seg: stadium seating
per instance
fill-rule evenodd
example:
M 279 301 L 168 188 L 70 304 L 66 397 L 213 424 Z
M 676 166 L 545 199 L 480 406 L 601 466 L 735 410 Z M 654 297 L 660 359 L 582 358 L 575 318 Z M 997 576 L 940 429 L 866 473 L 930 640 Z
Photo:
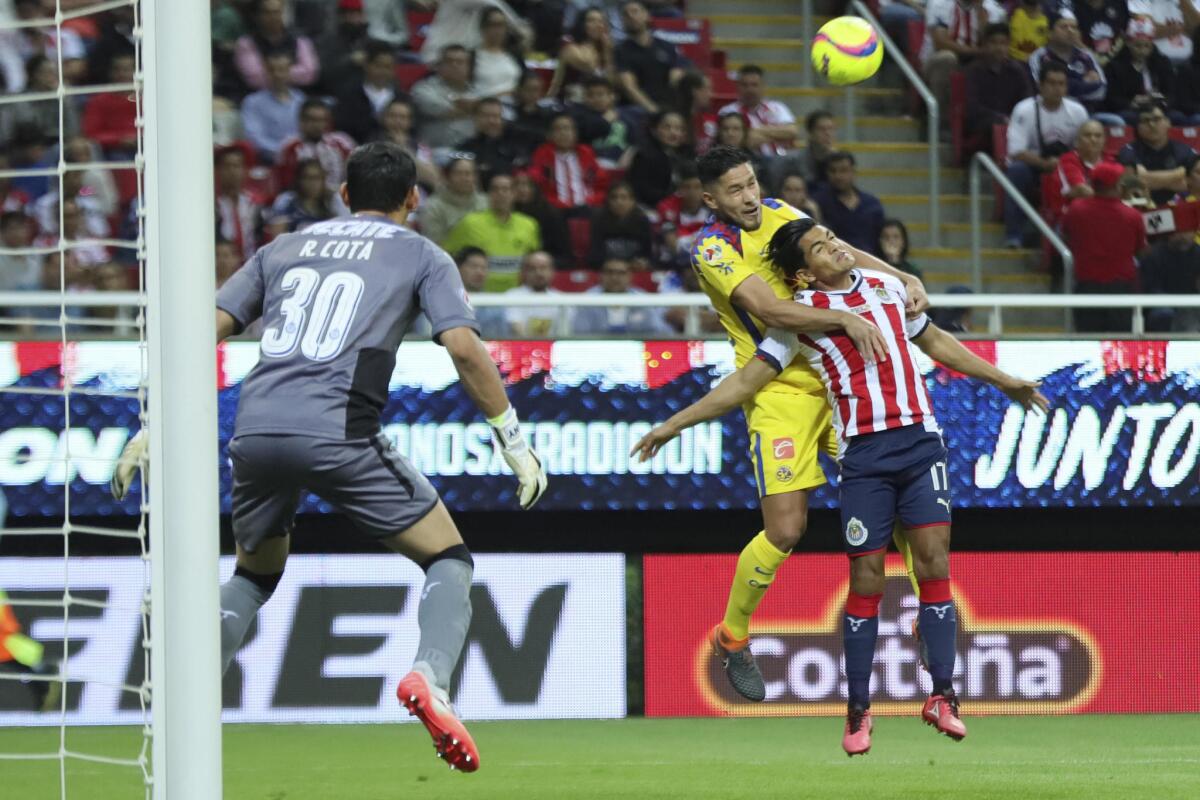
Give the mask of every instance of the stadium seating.
M 410 34 L 409 46 L 415 53 L 421 49 L 427 36 L 428 28 L 434 17 L 434 12 L 410 10 L 405 12 Z
M 587 266 L 587 256 L 590 248 L 591 238 L 591 220 L 583 217 L 571 218 L 568 222 L 572 254 L 575 258 L 575 266 L 582 268 Z
M 601 278 L 597 271 L 585 269 L 575 269 L 573 270 L 563 270 L 556 272 L 552 281 L 552 287 L 558 291 L 567 292 L 582 292 L 598 284 Z
M 651 21 L 657 37 L 674 44 L 684 56 L 690 60 L 696 67 L 702 70 L 712 66 L 711 55 L 712 51 L 710 25 L 708 19 L 698 18 L 656 18 Z

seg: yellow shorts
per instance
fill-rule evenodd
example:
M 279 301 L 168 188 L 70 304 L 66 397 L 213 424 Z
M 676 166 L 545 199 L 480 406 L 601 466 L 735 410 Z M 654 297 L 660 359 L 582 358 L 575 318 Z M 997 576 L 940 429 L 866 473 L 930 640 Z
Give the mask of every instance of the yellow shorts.
M 837 455 L 837 435 L 832 425 L 831 410 L 825 395 L 761 392 L 743 408 L 747 421 L 750 439 L 750 449 L 760 496 L 772 495 L 813 488 L 825 484 L 826 479 L 817 457 L 820 448 L 832 456 Z

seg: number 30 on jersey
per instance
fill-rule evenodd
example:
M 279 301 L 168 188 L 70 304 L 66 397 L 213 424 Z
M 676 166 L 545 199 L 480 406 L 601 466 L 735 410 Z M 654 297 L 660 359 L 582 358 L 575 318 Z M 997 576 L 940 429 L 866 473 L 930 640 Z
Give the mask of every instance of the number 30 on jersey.
M 282 358 L 292 355 L 297 347 L 306 358 L 318 362 L 331 360 L 341 352 L 364 290 L 363 279 L 355 273 L 340 271 L 329 274 L 323 281 L 316 270 L 304 266 L 288 270 L 282 277 L 280 287 L 285 295 L 279 310 L 280 318 L 264 331 L 261 341 L 261 352 L 265 357 Z

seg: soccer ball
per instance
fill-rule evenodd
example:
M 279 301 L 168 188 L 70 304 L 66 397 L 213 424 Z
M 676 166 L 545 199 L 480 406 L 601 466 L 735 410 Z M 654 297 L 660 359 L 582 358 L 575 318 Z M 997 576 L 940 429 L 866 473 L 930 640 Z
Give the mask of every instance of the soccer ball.
M 831 20 L 822 26 L 812 42 L 812 62 L 815 69 L 833 85 L 846 85 L 858 83 L 867 79 L 876 73 L 881 64 L 883 56 L 883 45 L 870 23 L 859 17 L 843 16 Z

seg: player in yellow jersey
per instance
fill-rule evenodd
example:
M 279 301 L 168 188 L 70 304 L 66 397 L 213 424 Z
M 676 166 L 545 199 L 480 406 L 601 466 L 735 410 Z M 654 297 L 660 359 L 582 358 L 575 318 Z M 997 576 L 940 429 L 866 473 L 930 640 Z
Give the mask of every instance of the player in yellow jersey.
M 735 691 L 751 701 L 765 700 L 765 686 L 749 645 L 749 621 L 780 566 L 807 529 L 808 491 L 827 482 L 816 458 L 820 447 L 835 455 L 836 441 L 824 386 L 810 367 L 797 359 L 744 406 L 765 528 L 740 553 L 724 620 L 712 630 L 712 644 Z M 871 323 L 851 313 L 812 308 L 792 301 L 793 288 L 765 256 L 772 234 L 786 222 L 806 215 L 779 200 L 763 198 L 747 153 L 737 148 L 717 146 L 698 161 L 704 201 L 714 215 L 696 237 L 692 265 L 734 345 L 738 368 L 752 358 L 767 326 L 801 333 L 843 329 L 868 362 L 886 358 L 887 348 L 881 332 Z M 850 248 L 860 265 L 893 274 L 906 284 L 910 313 L 919 313 L 928 303 L 920 280 L 895 270 L 869 254 Z

